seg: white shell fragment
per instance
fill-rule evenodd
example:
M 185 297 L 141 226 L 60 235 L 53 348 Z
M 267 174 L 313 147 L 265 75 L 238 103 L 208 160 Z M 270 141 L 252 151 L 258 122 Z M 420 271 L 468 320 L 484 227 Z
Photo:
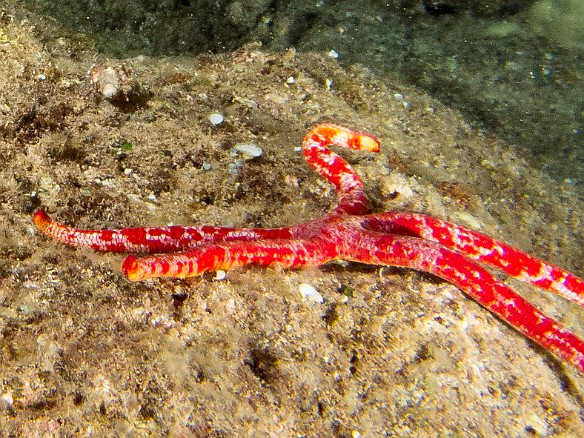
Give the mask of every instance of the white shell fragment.
M 211 113 L 208 118 L 211 124 L 215 126 L 219 125 L 224 122 L 224 117 L 222 114 L 218 113 Z
M 128 101 L 128 95 L 136 86 L 134 73 L 131 68 L 124 65 L 119 65 L 114 67 L 110 66 L 93 64 L 90 68 L 87 73 L 90 82 L 93 86 L 96 92 L 99 93 L 108 100 L 117 100 Z
M 120 80 L 115 69 L 111 67 L 94 66 L 90 68 L 88 73 L 89 79 L 95 88 L 95 91 L 102 94 L 106 99 L 110 99 L 116 96 L 120 90 Z
M 337 59 L 339 56 L 338 52 L 335 52 L 337 51 L 331 49 L 327 54 L 330 58 Z
M 302 296 L 304 301 L 314 302 L 320 304 L 324 302 L 323 298 L 314 287 L 306 283 L 301 283 L 298 287 L 299 291 Z
M 238 143 L 233 148 L 235 152 L 242 154 L 244 159 L 251 159 L 259 157 L 263 154 L 263 150 L 255 144 L 251 143 Z
M 119 80 L 118 76 L 116 72 L 112 67 L 108 67 L 103 70 L 99 79 L 96 85 L 96 87 L 103 96 L 107 98 L 113 98 L 118 94 L 119 90 Z

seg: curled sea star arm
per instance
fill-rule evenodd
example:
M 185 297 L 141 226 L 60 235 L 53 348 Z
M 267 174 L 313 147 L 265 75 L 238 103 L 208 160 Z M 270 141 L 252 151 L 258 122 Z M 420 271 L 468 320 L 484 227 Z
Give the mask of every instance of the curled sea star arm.
M 131 255 L 126 258 L 122 265 L 122 271 L 127 278 L 132 281 L 138 281 L 158 277 L 185 278 L 200 275 L 207 271 L 226 270 L 251 264 L 284 268 L 321 265 L 335 258 L 337 253 L 337 246 L 330 242 L 326 243 L 318 239 L 312 241 L 299 239 L 287 240 L 276 239 L 265 241 L 226 242 L 221 244 L 206 245 L 187 252 L 137 258 Z
M 379 152 L 380 148 L 379 140 L 369 134 L 359 133 L 337 125 L 329 124 L 321 124 L 312 129 L 306 136 L 302 145 L 302 150 L 307 163 L 318 173 L 334 185 L 339 195 L 339 201 L 335 212 L 356 215 L 365 214 L 369 212 L 367 196 L 364 191 L 364 185 L 361 179 L 351 166 L 337 154 L 330 150 L 327 146 L 334 145 L 347 148 L 372 152 Z
M 74 247 L 87 247 L 98 251 L 126 253 L 130 252 L 145 253 L 163 253 L 185 251 L 205 244 L 227 241 L 267 239 L 281 238 L 279 239 L 291 238 L 293 228 L 278 228 L 272 229 L 250 228 L 244 229 L 228 227 L 201 226 L 195 227 L 172 226 L 164 227 L 111 229 L 103 230 L 91 230 L 74 228 L 54 221 L 43 210 L 39 210 L 32 216 L 36 227 L 46 235 L 64 244 Z
M 491 273 L 476 262 L 456 252 L 437 244 L 411 237 L 384 235 L 365 231 L 356 238 L 350 248 L 339 255 L 344 258 L 364 263 L 405 267 L 433 274 L 453 284 L 480 304 L 532 340 L 561 357 L 584 373 L 584 342 L 553 319 L 548 317 L 502 282 Z
M 473 230 L 442 220 L 421 214 L 393 212 L 367 216 L 363 218 L 362 225 L 366 228 L 375 231 L 400 235 L 420 237 L 425 240 L 436 242 L 454 250 L 466 256 L 501 270 L 507 274 L 519 280 L 532 285 L 555 293 L 584 307 L 584 281 L 570 272 L 535 257 L 505 243 Z

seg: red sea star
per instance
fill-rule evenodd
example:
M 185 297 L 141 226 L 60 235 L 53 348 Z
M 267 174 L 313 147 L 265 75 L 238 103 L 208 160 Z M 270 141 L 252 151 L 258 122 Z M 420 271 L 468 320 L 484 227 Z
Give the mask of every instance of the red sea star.
M 322 124 L 311 130 L 303 141 L 303 154 L 312 168 L 336 186 L 339 197 L 339 205 L 325 216 L 296 226 L 270 229 L 243 229 L 205 226 L 195 227 L 132 228 L 115 230 L 84 230 L 72 228 L 55 222 L 41 209 L 33 215 L 34 223 L 43 233 L 65 244 L 77 247 L 90 247 L 98 251 L 164 253 L 172 254 L 146 256 L 138 259 L 131 255 L 124 260 L 121 270 L 129 280 L 136 281 L 156 277 L 174 277 L 181 278 L 199 275 L 207 271 L 228 269 L 249 264 L 287 268 L 320 265 L 335 259 L 351 260 L 363 263 L 405 267 L 431 273 L 453 284 L 479 303 L 531 339 L 564 359 L 584 373 L 584 342 L 529 303 L 478 263 L 484 263 L 524 282 L 550 291 L 584 306 L 584 281 L 568 272 L 478 232 L 422 214 L 395 212 L 368 214 L 367 199 L 361 180 L 348 163 L 328 148 L 331 144 L 354 149 L 379 152 L 379 142 L 374 137 L 331 124 Z

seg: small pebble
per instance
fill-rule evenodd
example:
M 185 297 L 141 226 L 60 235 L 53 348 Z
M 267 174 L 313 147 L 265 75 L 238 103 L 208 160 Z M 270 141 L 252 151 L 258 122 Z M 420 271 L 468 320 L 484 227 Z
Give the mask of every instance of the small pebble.
M 218 113 L 211 113 L 208 118 L 211 124 L 215 126 L 219 125 L 224 122 L 224 117 L 222 114 Z
M 215 274 L 214 280 L 220 281 L 225 279 L 226 277 L 226 272 L 223 270 L 217 270 Z
M 300 293 L 305 301 L 308 301 L 318 303 L 323 303 L 324 299 L 323 298 L 314 287 L 310 285 L 305 283 L 301 283 L 298 287 Z
M 236 303 L 234 299 L 229 299 L 226 305 L 226 309 L 230 314 L 234 314 L 237 309 Z
M 255 144 L 251 143 L 239 143 L 234 146 L 234 150 L 239 153 L 243 155 L 247 159 L 251 159 L 259 157 L 264 153 L 261 148 Z
M 113 67 L 93 66 L 88 73 L 91 82 L 95 87 L 96 91 L 102 94 L 105 98 L 110 99 L 114 98 L 120 91 L 120 78 L 117 71 Z
M 335 50 L 331 50 L 328 52 L 328 56 L 334 59 L 337 59 L 339 56 L 338 52 L 335 51 Z
M 14 401 L 13 397 L 11 392 L 5 392 L 0 398 L 9 405 L 13 405 Z

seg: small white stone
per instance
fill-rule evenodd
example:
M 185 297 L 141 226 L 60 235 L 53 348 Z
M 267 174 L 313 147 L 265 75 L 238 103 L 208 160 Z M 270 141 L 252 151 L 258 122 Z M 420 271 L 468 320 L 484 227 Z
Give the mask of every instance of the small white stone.
M 224 117 L 222 114 L 218 113 L 211 113 L 208 118 L 211 124 L 215 126 L 219 125 L 224 122 Z
M 214 280 L 220 281 L 225 279 L 226 277 L 226 272 L 223 270 L 217 270 L 215 274 Z
M 337 51 L 331 49 L 328 53 L 327 55 L 332 58 L 335 59 L 337 59 L 339 56 L 338 52 L 335 52 Z
M 231 298 L 233 299 L 229 299 L 226 305 L 226 309 L 230 314 L 234 314 L 237 308 L 235 299 Z
M 255 144 L 251 143 L 239 143 L 234 146 L 234 150 L 242 155 L 246 158 L 250 159 L 260 157 L 263 153 L 261 148 Z
M 8 404 L 11 405 L 13 405 L 14 401 L 12 394 L 10 392 L 6 392 L 8 393 L 3 394 L 0 398 Z
M 310 285 L 305 283 L 301 283 L 298 287 L 300 293 L 305 301 L 308 301 L 318 303 L 323 303 L 324 299 L 323 298 L 314 287 Z
M 295 82 L 295 78 L 292 76 L 290 76 L 286 81 L 287 84 L 294 84 Z
M 102 95 L 105 97 L 109 99 L 115 97 L 119 90 L 116 84 L 114 84 L 106 83 L 101 90 Z
M 534 413 L 529 419 L 529 426 L 534 430 L 537 435 L 545 437 L 550 435 L 549 425 L 544 419 L 539 417 Z
M 90 77 L 92 81 L 96 84 L 96 88 L 102 95 L 108 99 L 114 98 L 120 91 L 120 79 L 118 73 L 114 68 L 110 67 L 103 69 L 97 67 L 94 74 L 90 73 Z M 90 72 L 94 69 L 92 68 Z

